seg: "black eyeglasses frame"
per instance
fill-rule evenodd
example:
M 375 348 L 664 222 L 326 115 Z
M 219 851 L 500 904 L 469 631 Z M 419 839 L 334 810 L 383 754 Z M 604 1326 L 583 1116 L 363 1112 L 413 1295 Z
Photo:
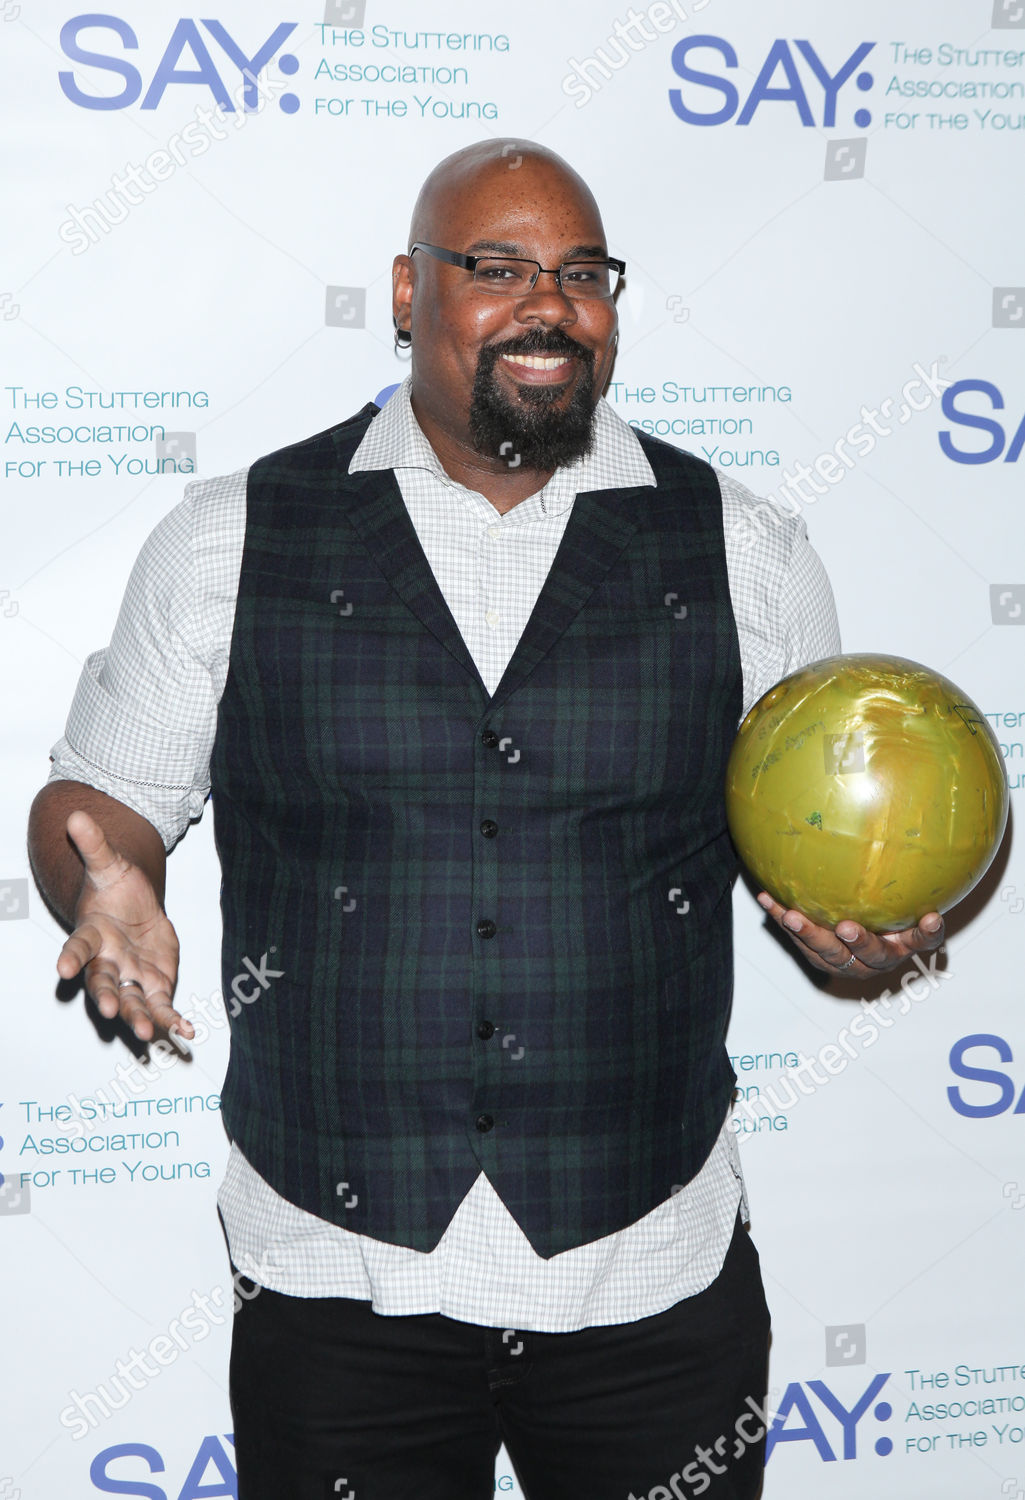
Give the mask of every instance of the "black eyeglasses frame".
M 572 300 L 613 300 L 619 285 L 609 293 L 600 293 L 592 297 L 580 297 L 562 286 L 562 272 L 566 265 L 598 265 L 607 266 L 615 270 L 620 279 L 625 275 L 626 263 L 618 258 L 589 259 L 582 257 L 564 262 L 559 268 L 545 268 L 537 261 L 529 257 L 515 257 L 492 254 L 474 256 L 451 250 L 419 240 L 411 245 L 409 255 L 421 250 L 444 262 L 475 273 L 477 265 L 483 261 L 507 261 L 538 266 L 527 291 L 533 291 L 540 274 L 553 274 L 560 291 Z M 491 295 L 516 295 L 482 287 L 476 280 L 474 285 Z

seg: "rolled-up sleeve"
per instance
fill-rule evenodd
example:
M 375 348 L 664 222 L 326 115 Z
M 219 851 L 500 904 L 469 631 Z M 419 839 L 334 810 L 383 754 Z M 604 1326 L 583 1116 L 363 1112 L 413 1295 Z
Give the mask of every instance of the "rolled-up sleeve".
M 88 656 L 74 696 L 63 737 L 51 749 L 53 763 L 48 780 L 73 779 L 95 787 L 132 808 L 154 824 L 168 851 L 201 814 L 210 789 L 209 768 L 219 702 L 226 676 L 245 521 L 245 470 L 236 474 L 189 486 L 182 501 L 150 533 L 133 567 L 109 646 Z
M 841 643 L 833 593 L 824 567 L 810 543 L 804 520 L 758 497 L 724 473 L 717 471 L 723 503 L 724 532 L 732 601 L 740 642 L 743 677 L 743 713 L 785 676 L 816 660 L 840 653 Z

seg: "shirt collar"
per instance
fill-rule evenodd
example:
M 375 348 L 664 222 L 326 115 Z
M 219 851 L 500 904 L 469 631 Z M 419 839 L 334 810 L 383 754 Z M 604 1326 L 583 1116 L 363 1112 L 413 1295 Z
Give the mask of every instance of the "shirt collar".
M 656 485 L 655 477 L 634 430 L 616 414 L 603 398 L 596 406 L 594 442 L 590 454 L 558 469 L 541 491 L 546 512 L 560 511 L 570 505 L 577 494 L 591 491 Z M 410 401 L 411 377 L 407 377 L 371 422 L 350 463 L 349 473 L 383 469 L 422 469 L 452 489 L 465 489 L 446 473 L 415 418 Z

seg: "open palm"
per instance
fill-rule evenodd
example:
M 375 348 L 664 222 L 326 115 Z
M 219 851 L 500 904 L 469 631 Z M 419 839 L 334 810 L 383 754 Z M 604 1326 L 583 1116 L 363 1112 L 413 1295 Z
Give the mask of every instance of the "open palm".
M 67 980 L 84 971 L 85 988 L 104 1017 L 112 1019 L 120 1015 L 142 1041 L 149 1041 L 159 1029 L 192 1038 L 195 1029 L 173 1008 L 172 999 L 178 975 L 179 951 L 178 937 L 145 873 L 111 847 L 98 823 L 81 809 L 68 815 L 67 832 L 85 864 L 85 876 L 75 915 L 76 927 L 64 944 L 57 961 L 58 973 Z

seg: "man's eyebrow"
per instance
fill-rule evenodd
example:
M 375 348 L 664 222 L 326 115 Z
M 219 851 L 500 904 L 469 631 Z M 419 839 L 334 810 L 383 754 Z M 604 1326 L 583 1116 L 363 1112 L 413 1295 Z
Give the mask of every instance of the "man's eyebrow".
M 466 253 L 471 254 L 482 252 L 489 252 L 493 254 L 533 259 L 521 244 L 487 239 L 478 239 L 468 246 Z M 602 245 L 576 245 L 567 250 L 563 256 L 564 261 L 579 258 L 607 258 L 607 249 Z
M 486 251 L 498 254 L 516 257 L 524 255 L 524 250 L 521 245 L 511 242 L 504 242 L 482 238 L 475 241 L 468 247 L 467 253 L 471 254 L 480 251 Z

